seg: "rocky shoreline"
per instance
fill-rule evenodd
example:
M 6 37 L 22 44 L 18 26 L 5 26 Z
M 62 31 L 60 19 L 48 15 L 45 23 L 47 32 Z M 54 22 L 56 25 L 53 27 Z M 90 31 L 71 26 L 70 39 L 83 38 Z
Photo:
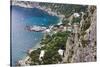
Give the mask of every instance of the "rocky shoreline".
M 57 16 L 57 17 L 61 18 L 61 21 L 65 16 L 62 14 L 57 14 L 57 12 L 53 12 L 51 8 L 47 8 L 44 6 L 40 6 L 39 3 L 35 2 L 35 3 L 28 2 L 18 1 L 12 1 L 12 5 L 19 6 L 25 8 L 35 8 L 40 9 L 44 11 L 53 16 Z
M 57 25 L 58 25 L 62 24 L 62 21 L 65 16 L 61 14 L 58 15 L 57 12 L 55 12 L 51 11 L 51 8 L 47 8 L 42 6 L 42 7 L 38 4 L 40 3 L 36 3 L 34 4 L 30 2 L 27 3 L 27 2 L 20 1 L 22 2 L 18 1 L 12 1 L 12 5 L 15 6 L 19 6 L 25 8 L 30 8 L 30 9 L 32 8 L 36 8 L 42 10 L 46 12 L 50 15 L 59 17 L 60 20 Z M 26 66 L 28 65 L 30 65 L 25 63 L 29 62 L 28 63 L 30 62 L 29 59 L 30 61 L 30 57 L 28 56 L 25 57 L 21 60 L 18 61 L 16 65 L 18 65 L 25 66 L 26 65 Z M 43 45 L 40 46 L 40 43 L 36 45 L 39 45 L 39 46 L 38 46 L 34 48 L 32 48 L 28 50 L 28 54 L 30 54 L 30 53 L 38 48 L 41 48 L 42 46 Z M 53 29 L 53 26 L 52 27 Z
M 67 31 L 65 30 L 71 31 L 70 36 L 69 36 L 67 40 L 66 38 L 66 49 L 64 53 L 64 56 L 62 62 L 58 62 L 61 63 L 67 63 L 82 62 L 89 62 L 96 61 L 96 7 L 94 6 L 88 6 L 87 10 L 88 8 L 87 12 L 81 12 L 82 16 L 81 14 L 81 17 L 79 13 L 73 13 L 69 18 L 69 23 L 68 23 L 65 25 L 62 24 L 62 22 L 65 18 L 65 15 L 59 13 L 59 14 L 56 12 L 51 10 L 53 9 L 49 8 L 45 7 L 47 6 L 40 6 L 39 3 L 32 4 L 31 2 L 26 2 L 28 3 L 22 2 L 21 1 L 19 5 L 19 1 L 17 5 L 17 3 L 12 4 L 15 5 L 26 8 L 37 8 L 42 10 L 53 16 L 56 16 L 60 18 L 60 20 L 58 24 L 57 24 L 55 28 L 56 28 L 56 31 L 53 31 L 53 33 L 57 33 L 57 31 L 61 32 L 63 31 Z M 23 66 L 27 65 L 26 66 L 30 64 L 27 64 L 32 62 L 30 61 L 31 59 L 28 55 L 25 59 L 21 60 L 17 63 L 20 63 L 18 64 Z M 27 53 L 32 54 L 30 53 L 34 51 L 34 49 L 29 49 L 29 52 Z M 77 18 L 77 16 L 81 18 L 78 18 L 78 22 L 77 20 L 73 21 L 73 17 L 74 19 Z M 36 49 L 41 48 L 44 46 L 40 44 L 40 47 L 36 47 L 38 48 Z M 37 65 L 40 63 L 36 63 Z M 76 17 L 74 16 L 75 14 L 76 16 Z M 55 26 L 51 27 L 54 28 L 54 27 Z M 52 29 L 51 30 L 52 32 Z

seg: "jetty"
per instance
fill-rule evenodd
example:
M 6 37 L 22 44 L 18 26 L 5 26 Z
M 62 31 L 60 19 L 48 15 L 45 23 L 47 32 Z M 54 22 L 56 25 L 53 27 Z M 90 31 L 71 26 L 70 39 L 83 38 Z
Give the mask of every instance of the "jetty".
M 26 26 L 25 29 L 29 31 L 38 32 L 42 32 L 46 30 L 47 28 L 48 27 L 38 26 L 35 25 L 31 26 Z

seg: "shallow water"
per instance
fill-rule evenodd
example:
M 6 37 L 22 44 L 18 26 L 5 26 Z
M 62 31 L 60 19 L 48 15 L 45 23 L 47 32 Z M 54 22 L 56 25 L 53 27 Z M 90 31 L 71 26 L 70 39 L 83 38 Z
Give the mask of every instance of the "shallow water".
M 24 56 L 28 54 L 27 53 L 28 49 L 35 47 L 38 42 L 40 42 L 41 38 L 42 40 L 43 34 L 44 33 L 38 32 L 30 32 L 26 30 L 25 31 L 25 26 L 28 25 L 38 25 L 47 26 L 47 27 L 51 25 L 57 24 L 59 22 L 59 18 L 55 16 L 52 16 L 47 13 L 46 12 L 36 8 L 24 8 L 17 6 L 11 6 L 11 16 L 12 20 L 11 18 L 12 23 L 11 21 L 12 25 L 11 24 L 12 28 L 11 35 L 12 33 L 11 37 L 12 36 L 11 40 L 12 38 L 11 46 L 12 46 L 11 50 L 12 48 L 12 65 L 15 65 L 17 61 L 23 59 Z

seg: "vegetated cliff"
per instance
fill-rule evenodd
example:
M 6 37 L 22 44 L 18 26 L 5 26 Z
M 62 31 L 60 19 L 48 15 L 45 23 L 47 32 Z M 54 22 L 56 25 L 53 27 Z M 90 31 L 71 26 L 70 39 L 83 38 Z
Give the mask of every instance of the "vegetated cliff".
M 97 15 L 96 13 L 97 9 L 96 11 L 96 6 L 88 6 L 87 12 L 86 13 L 82 13 L 80 24 L 80 26 L 76 26 L 76 28 L 74 25 L 74 28 L 76 32 L 73 33 L 69 36 L 71 37 L 68 37 L 66 45 L 65 57 L 63 59 L 63 63 L 69 63 L 84 62 L 93 62 L 97 60 L 96 49 L 97 51 L 96 42 L 96 15 Z
M 41 44 L 43 44 L 43 47 L 39 48 L 38 48 L 30 53 L 29 56 L 29 57 L 28 61 L 24 61 L 25 65 L 27 64 L 31 65 L 48 64 L 65 63 L 83 62 L 91 62 L 96 61 L 96 56 L 97 58 L 96 53 L 96 6 L 88 6 L 88 8 L 87 10 L 87 6 L 73 5 L 69 5 L 61 4 L 63 5 L 48 3 L 37 3 L 26 1 L 28 2 L 21 1 L 17 1 L 15 2 L 16 1 L 12 2 L 12 5 L 16 5 L 18 6 L 30 8 L 34 8 L 35 7 L 40 9 L 43 8 L 42 10 L 44 10 L 44 9 L 50 12 L 50 11 L 57 12 L 57 14 L 61 14 L 65 15 L 65 16 L 62 21 L 62 24 L 64 24 L 66 28 L 66 31 L 64 32 L 59 31 L 58 33 L 53 33 L 55 34 L 53 35 L 49 35 L 49 33 L 45 39 L 41 41 Z M 65 49 L 63 60 L 62 59 L 59 55 L 57 51 L 58 51 L 62 44 L 64 44 L 64 48 L 66 45 L 66 51 Z M 43 62 L 39 61 L 39 55 L 41 50 L 46 50 L 46 52 L 43 58 Z M 80 16 L 77 18 L 73 18 L 73 14 L 76 14 L 74 13 L 78 13 Z M 59 29 L 60 28 L 57 28 L 57 32 Z M 47 8 L 51 8 L 52 9 L 47 9 Z M 51 30 L 54 32 L 56 31 L 55 29 L 55 31 Z M 70 32 L 70 33 L 68 32 L 69 30 Z M 21 62 L 20 64 L 22 65 Z

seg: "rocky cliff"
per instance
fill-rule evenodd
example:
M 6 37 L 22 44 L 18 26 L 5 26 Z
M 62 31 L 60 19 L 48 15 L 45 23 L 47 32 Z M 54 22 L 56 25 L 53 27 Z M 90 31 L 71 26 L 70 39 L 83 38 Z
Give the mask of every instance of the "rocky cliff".
M 75 32 L 71 34 L 71 35 L 68 39 L 66 45 L 65 57 L 63 58 L 63 62 L 66 63 L 67 61 L 67 63 L 82 62 L 92 62 L 96 61 L 97 58 L 96 53 L 96 48 L 97 50 L 96 43 L 96 13 L 97 9 L 96 11 L 96 6 L 89 6 L 86 13 L 82 13 L 80 24 L 81 25 L 77 28 L 78 27 L 73 28 L 77 31 L 75 34 Z M 75 29 L 76 28 L 78 29 Z
M 29 8 L 33 8 L 40 5 L 38 4 L 40 3 L 36 2 L 34 3 L 30 1 L 22 1 L 12 0 L 11 2 L 12 4 L 11 5 L 19 6 L 22 7 Z

